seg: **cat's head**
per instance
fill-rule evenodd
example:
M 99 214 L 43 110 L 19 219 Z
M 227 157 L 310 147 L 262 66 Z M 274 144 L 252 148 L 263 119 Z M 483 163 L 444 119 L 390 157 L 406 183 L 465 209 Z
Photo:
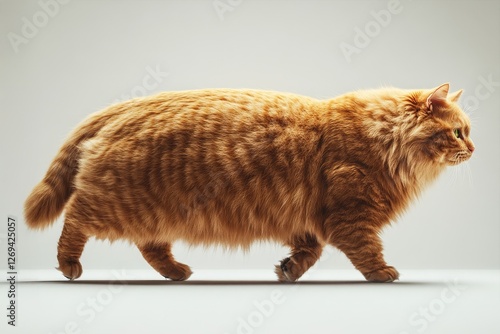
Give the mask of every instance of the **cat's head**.
M 471 157 L 475 147 L 470 137 L 470 133 L 471 127 L 469 118 L 457 103 L 463 90 L 448 94 L 450 84 L 444 84 L 431 90 L 421 91 L 417 94 L 412 94 L 410 109 L 417 113 L 418 125 L 415 130 L 419 133 L 415 136 L 420 138 L 419 145 L 422 152 L 434 162 L 441 165 L 456 165 L 465 161 Z

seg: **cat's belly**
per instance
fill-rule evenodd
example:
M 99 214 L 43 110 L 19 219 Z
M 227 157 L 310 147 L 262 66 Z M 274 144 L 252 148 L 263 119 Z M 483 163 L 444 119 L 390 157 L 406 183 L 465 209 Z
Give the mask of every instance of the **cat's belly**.
M 233 217 L 222 216 L 200 217 L 186 222 L 185 228 L 172 231 L 166 233 L 166 238 L 178 239 L 183 240 L 190 244 L 206 245 L 215 244 L 223 245 L 229 247 L 248 247 L 253 243 L 257 241 L 275 241 L 281 243 L 287 243 L 295 236 L 310 233 L 320 236 L 323 234 L 315 228 L 313 223 L 306 218 L 287 219 L 283 220 L 272 217 L 264 218 L 260 218 L 252 217 L 252 215 L 237 214 Z
M 281 208 L 273 212 L 263 212 L 250 206 L 236 207 L 207 204 L 205 208 L 184 208 L 179 204 L 180 210 L 156 209 L 145 210 L 146 204 L 142 202 L 132 210 L 128 210 L 129 216 L 116 215 L 116 212 L 124 212 L 124 208 L 108 211 L 103 205 L 101 208 L 95 207 L 93 218 L 87 224 L 92 227 L 92 233 L 98 239 L 106 239 L 110 240 L 125 239 L 135 243 L 184 241 L 189 244 L 196 245 L 222 245 L 226 247 L 241 247 L 246 248 L 256 241 L 273 241 L 281 243 L 288 243 L 296 236 L 309 233 L 318 236 L 318 239 L 323 239 L 324 234 L 318 221 L 313 215 L 308 216 L 302 208 L 294 206 Z

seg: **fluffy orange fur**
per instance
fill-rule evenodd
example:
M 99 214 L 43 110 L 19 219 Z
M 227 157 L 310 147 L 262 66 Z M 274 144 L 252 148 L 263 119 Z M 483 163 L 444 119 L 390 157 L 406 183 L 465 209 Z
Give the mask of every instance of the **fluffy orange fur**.
M 192 274 L 189 267 L 174 260 L 170 247 L 177 239 L 193 244 L 247 247 L 256 240 L 272 240 L 291 247 L 291 254 L 274 269 L 280 281 L 295 281 L 317 261 L 325 245 L 332 245 L 344 252 L 367 280 L 385 282 L 396 280 L 399 273 L 384 261 L 379 233 L 383 227 L 395 219 L 408 205 L 446 166 L 458 164 L 470 158 L 475 146 L 469 138 L 470 126 L 469 119 L 456 103 L 462 91 L 448 95 L 448 83 L 431 90 L 405 90 L 393 88 L 353 92 L 328 100 L 320 100 L 292 94 L 252 90 L 205 90 L 169 92 L 116 104 L 87 118 L 69 137 L 56 156 L 43 180 L 35 187 L 25 204 L 26 223 L 33 228 L 42 228 L 50 224 L 65 210 L 65 222 L 58 246 L 59 269 L 70 279 L 78 278 L 83 271 L 79 260 L 85 244 L 90 237 L 113 240 L 126 239 L 136 244 L 146 260 L 163 276 L 176 280 L 185 280 Z

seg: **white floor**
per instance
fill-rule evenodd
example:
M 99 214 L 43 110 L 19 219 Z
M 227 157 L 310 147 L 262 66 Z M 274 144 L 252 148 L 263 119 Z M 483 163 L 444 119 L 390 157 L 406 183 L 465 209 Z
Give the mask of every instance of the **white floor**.
M 80 279 L 72 282 L 66 281 L 56 270 L 46 271 L 24 271 L 19 274 L 17 285 L 17 327 L 7 326 L 7 318 L 2 315 L 1 333 L 81 334 L 86 333 L 218 333 L 222 334 L 243 333 L 385 333 L 402 334 L 425 333 L 500 333 L 500 271 L 401 271 L 401 280 L 391 284 L 366 283 L 356 271 L 337 271 L 321 270 L 313 271 L 296 284 L 283 284 L 276 282 L 273 271 L 198 271 L 187 282 L 173 282 L 161 279 L 154 271 L 86 271 Z M 5 311 L 8 286 L 5 281 L 1 285 Z

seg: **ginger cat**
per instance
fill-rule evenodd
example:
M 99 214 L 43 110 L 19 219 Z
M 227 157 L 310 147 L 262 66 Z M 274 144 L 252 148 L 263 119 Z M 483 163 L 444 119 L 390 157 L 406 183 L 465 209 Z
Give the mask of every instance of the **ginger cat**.
M 385 225 L 397 218 L 415 197 L 448 166 L 456 165 L 471 158 L 474 146 L 469 138 L 470 121 L 457 104 L 462 90 L 448 95 L 449 84 L 428 90 L 405 90 L 393 88 L 353 92 L 328 100 L 321 100 L 290 94 L 264 91 L 219 89 L 169 92 L 116 104 L 90 116 L 74 130 L 60 150 L 43 178 L 25 202 L 25 216 L 28 227 L 41 229 L 53 222 L 65 209 L 65 222 L 58 246 L 59 269 L 68 279 L 76 279 L 83 273 L 79 258 L 89 237 L 112 240 L 125 239 L 136 244 L 146 260 L 162 275 L 173 280 L 186 280 L 192 273 L 187 265 L 176 262 L 171 252 L 171 244 L 179 239 L 191 244 L 247 247 L 256 240 L 272 240 L 291 247 L 291 254 L 278 265 L 275 270 L 280 281 L 295 281 L 317 261 L 325 245 L 332 245 L 344 252 L 368 281 L 389 282 L 398 279 L 399 273 L 384 261 L 379 233 Z

